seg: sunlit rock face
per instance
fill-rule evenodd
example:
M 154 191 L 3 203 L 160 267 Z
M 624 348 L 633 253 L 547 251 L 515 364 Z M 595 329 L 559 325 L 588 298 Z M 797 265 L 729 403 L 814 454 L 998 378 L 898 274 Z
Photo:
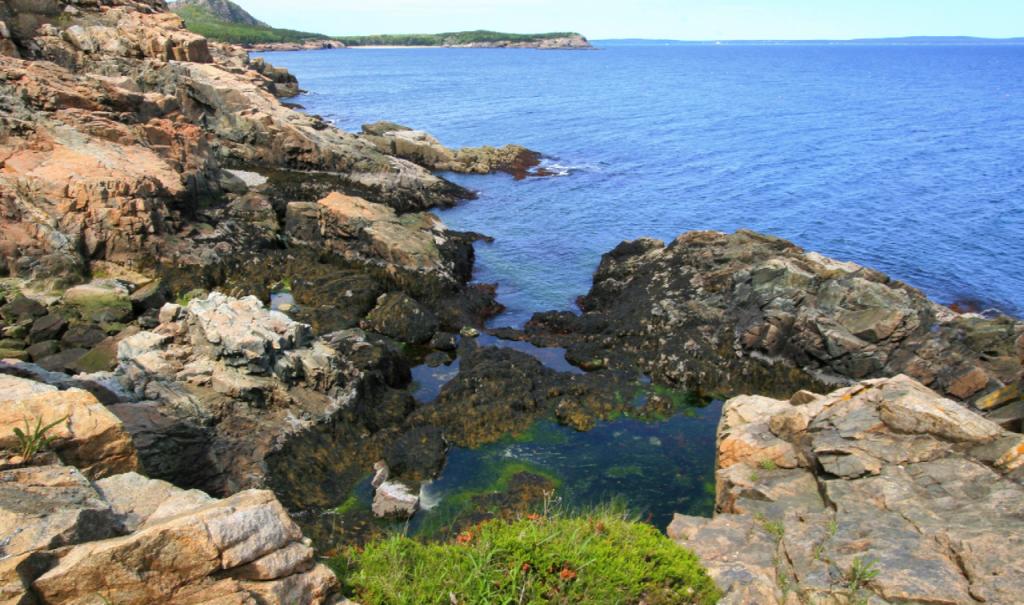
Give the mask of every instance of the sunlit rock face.
M 1024 439 L 903 375 L 867 381 L 821 396 L 801 391 L 789 401 L 752 396 L 735 397 L 726 403 L 718 433 L 717 515 L 712 519 L 677 516 L 668 531 L 672 538 L 696 551 L 727 595 L 725 603 L 788 603 L 790 599 L 819 602 L 973 602 L 1012 603 L 1024 585 L 1017 554 L 1024 546 L 1024 486 Z

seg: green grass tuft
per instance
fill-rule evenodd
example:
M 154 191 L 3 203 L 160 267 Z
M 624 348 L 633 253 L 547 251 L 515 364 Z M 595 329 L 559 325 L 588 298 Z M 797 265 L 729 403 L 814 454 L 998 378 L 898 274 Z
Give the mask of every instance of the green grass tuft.
M 420 605 L 460 603 L 584 603 L 713 604 L 721 595 L 694 554 L 670 541 L 652 526 L 627 520 L 622 513 L 611 508 L 586 515 L 562 518 L 533 515 L 521 521 L 489 521 L 459 535 L 449 543 L 424 543 L 402 536 L 394 536 L 358 549 L 350 549 L 330 562 L 349 594 L 359 602 L 398 605 Z

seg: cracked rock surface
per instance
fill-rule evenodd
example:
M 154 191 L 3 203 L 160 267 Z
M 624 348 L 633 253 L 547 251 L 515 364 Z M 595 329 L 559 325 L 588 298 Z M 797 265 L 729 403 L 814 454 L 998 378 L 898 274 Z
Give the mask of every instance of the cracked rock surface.
M 678 515 L 668 530 L 671 538 L 696 551 L 727 595 L 723 603 L 876 603 L 1009 604 L 1018 602 L 1024 586 L 1024 484 L 1024 438 L 941 396 L 908 377 L 868 380 L 821 397 L 802 392 L 789 401 L 752 396 L 735 397 L 726 403 L 718 434 L 717 515 L 711 520 Z

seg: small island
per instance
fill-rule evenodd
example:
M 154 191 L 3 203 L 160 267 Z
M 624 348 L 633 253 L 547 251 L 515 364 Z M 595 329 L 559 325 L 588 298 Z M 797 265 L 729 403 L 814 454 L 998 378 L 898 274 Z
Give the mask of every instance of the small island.
M 392 34 L 332 37 L 323 34 L 276 28 L 256 19 L 241 7 L 229 0 L 178 0 L 169 7 L 180 16 L 189 30 L 212 40 L 241 45 L 255 51 L 282 51 L 326 49 L 352 47 L 418 47 L 576 49 L 593 49 L 586 37 L 576 32 L 557 32 L 537 34 L 518 34 L 481 30 L 432 34 Z

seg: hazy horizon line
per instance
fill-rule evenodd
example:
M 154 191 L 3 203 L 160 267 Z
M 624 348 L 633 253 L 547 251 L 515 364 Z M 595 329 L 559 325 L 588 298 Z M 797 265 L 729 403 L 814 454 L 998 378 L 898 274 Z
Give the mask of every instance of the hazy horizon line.
M 868 36 L 849 38 L 712 38 L 694 39 L 634 36 L 614 37 L 595 37 L 585 36 L 591 41 L 649 41 L 656 42 L 660 41 L 675 42 L 709 43 L 720 42 L 843 42 L 899 40 L 972 40 L 995 41 L 1024 41 L 1024 33 L 1020 36 L 1002 37 L 993 37 L 966 35 L 921 35 L 887 36 L 872 37 Z

